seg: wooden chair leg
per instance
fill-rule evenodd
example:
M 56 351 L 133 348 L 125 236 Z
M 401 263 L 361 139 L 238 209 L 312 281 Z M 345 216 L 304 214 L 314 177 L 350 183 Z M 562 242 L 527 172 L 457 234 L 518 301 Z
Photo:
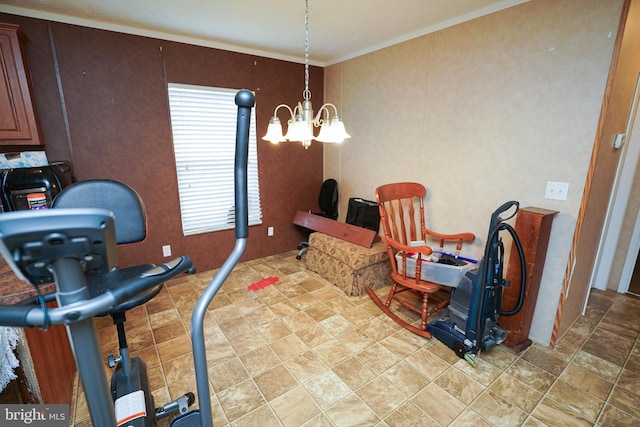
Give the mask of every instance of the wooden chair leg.
M 384 305 L 385 305 L 385 307 L 389 308 L 392 301 L 395 295 L 397 287 L 397 284 L 394 282 L 391 286 L 391 288 L 388 294 L 387 300 L 386 301 Z
M 427 318 L 430 313 L 429 314 L 428 305 L 428 293 L 424 292 L 423 291 L 422 296 L 423 296 L 422 301 L 421 323 L 421 329 L 426 331 L 427 327 Z

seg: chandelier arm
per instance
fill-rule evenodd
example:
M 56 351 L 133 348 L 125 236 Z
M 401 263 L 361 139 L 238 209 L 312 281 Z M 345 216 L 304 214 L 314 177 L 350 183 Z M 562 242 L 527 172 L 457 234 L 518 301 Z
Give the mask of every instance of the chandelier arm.
M 291 116 L 291 118 L 294 118 L 295 115 L 293 110 L 288 105 L 284 104 L 280 104 L 275 108 L 273 116 L 276 117 L 277 117 L 277 113 L 279 109 L 283 107 L 287 109 L 289 112 Z
M 323 122 L 331 123 L 330 122 L 330 116 L 329 111 L 325 108 L 324 104 L 318 111 L 316 115 L 312 120 L 313 125 L 317 127 L 321 126 Z M 324 116 L 323 118 L 323 114 L 324 112 Z
M 335 115 L 338 116 L 338 113 L 337 108 L 334 104 L 330 103 L 325 103 L 319 108 L 318 112 L 313 120 L 314 125 L 317 126 L 321 125 L 321 124 L 321 116 L 324 111 L 327 115 L 326 119 L 322 119 L 323 120 L 330 120 L 330 117 L 331 119 L 328 107 L 333 107 Z
M 326 103 L 322 105 L 321 109 L 327 107 L 333 107 L 335 115 L 338 115 L 338 111 L 336 106 L 334 104 L 330 103 Z

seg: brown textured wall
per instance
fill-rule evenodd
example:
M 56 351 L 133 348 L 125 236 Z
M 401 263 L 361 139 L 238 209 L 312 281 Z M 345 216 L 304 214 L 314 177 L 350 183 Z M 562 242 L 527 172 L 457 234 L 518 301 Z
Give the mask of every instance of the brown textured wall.
M 186 237 L 182 236 L 166 86 L 170 82 L 255 90 L 258 142 L 258 157 L 264 225 L 251 227 L 244 259 L 252 259 L 294 249 L 304 234 L 291 223 L 297 209 L 317 209 L 317 198 L 322 179 L 322 146 L 316 142 L 308 151 L 293 143 L 274 146 L 261 140 L 274 107 L 282 102 L 292 105 L 301 99 L 304 81 L 304 65 L 209 48 L 5 14 L 0 14 L 0 21 L 20 24 L 30 40 L 26 47 L 34 83 L 34 91 L 42 125 L 47 155 L 50 160 L 71 160 L 77 179 L 106 178 L 120 180 L 134 187 L 141 195 L 147 207 L 149 232 L 146 241 L 120 249 L 121 265 L 163 261 L 161 247 L 170 243 L 174 255 L 188 254 L 200 271 L 219 267 L 232 249 L 234 240 L 233 230 Z M 311 67 L 311 87 L 315 103 L 321 104 L 323 90 L 323 68 Z M 267 226 L 275 227 L 275 236 L 267 237 Z

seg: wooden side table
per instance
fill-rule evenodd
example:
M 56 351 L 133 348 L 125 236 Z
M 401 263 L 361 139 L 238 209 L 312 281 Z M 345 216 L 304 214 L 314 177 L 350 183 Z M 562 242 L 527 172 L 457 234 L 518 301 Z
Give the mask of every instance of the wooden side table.
M 503 345 L 518 353 L 529 347 L 532 342 L 528 338 L 541 280 L 553 218 L 559 212 L 551 210 L 533 207 L 527 207 L 519 210 L 516 219 L 515 230 L 520 240 L 525 257 L 526 275 L 526 282 L 525 297 L 522 308 L 518 313 L 510 316 L 502 315 L 499 319 L 499 326 L 509 334 Z M 503 310 L 510 310 L 517 304 L 520 292 L 520 277 L 521 273 L 520 262 L 515 244 L 511 249 L 506 279 L 512 284 L 504 289 L 502 305 Z

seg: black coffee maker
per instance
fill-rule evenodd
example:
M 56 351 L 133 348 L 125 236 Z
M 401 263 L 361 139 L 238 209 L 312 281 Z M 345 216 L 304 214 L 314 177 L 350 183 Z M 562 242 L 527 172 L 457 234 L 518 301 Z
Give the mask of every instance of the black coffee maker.
M 2 211 L 8 211 L 38 209 L 45 209 L 50 207 L 52 201 L 59 192 L 76 181 L 70 163 L 66 161 L 52 162 L 45 166 L 6 169 L 1 172 L 2 183 L 1 187 L 2 193 Z

